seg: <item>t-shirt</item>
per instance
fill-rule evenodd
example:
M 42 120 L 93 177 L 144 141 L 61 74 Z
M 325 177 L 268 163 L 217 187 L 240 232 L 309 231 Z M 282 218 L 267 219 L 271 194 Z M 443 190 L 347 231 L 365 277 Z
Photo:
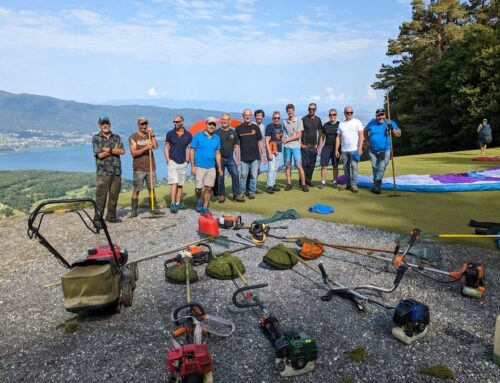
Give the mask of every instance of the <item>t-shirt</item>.
M 191 143 L 191 148 L 195 149 L 194 156 L 195 167 L 199 167 L 208 169 L 215 168 L 216 161 L 216 151 L 221 149 L 219 136 L 215 134 L 209 135 L 206 131 L 202 131 L 195 134 Z
M 340 122 L 338 121 L 334 122 L 336 123 L 331 123 L 330 121 L 323 125 L 321 129 L 321 133 L 325 135 L 324 147 L 325 146 L 334 146 L 337 134 L 338 129 Z
M 270 141 L 276 142 L 278 152 L 282 152 L 282 144 L 283 132 L 284 130 L 282 125 L 281 124 L 277 124 L 271 123 L 266 126 L 265 135 L 266 137 L 270 137 Z
M 309 115 L 302 117 L 303 127 L 303 132 L 301 140 L 304 145 L 317 145 L 319 132 L 320 132 L 322 127 L 322 123 L 320 118 L 316 116 L 312 119 Z
M 152 155 L 152 170 L 155 171 L 156 169 L 154 155 L 153 150 L 149 150 L 144 152 L 140 155 L 136 157 L 133 157 L 133 170 L 136 171 L 150 172 L 150 162 L 149 158 L 150 152 Z M 148 135 L 143 136 L 136 132 L 129 137 L 129 142 L 134 141 L 136 144 L 136 148 L 139 150 L 150 143 Z
M 351 120 L 340 122 L 338 129 L 338 135 L 339 133 L 341 138 L 342 152 L 352 152 L 357 150 L 359 141 L 359 132 L 363 132 L 364 129 L 361 121 L 353 117 Z
M 370 147 L 370 151 L 375 152 L 386 151 L 390 150 L 390 138 L 389 134 L 386 134 L 386 130 L 387 124 L 389 120 L 385 120 L 383 123 L 379 123 L 376 119 L 373 119 L 366 125 L 365 130 L 369 137 Z M 395 130 L 400 130 L 397 124 L 393 121 L 391 121 L 392 125 Z
M 169 144 L 169 158 L 178 164 L 182 164 L 186 162 L 186 150 L 193 138 L 193 137 L 189 131 L 185 130 L 183 134 L 179 136 L 174 129 L 169 131 L 166 135 L 165 142 Z
M 285 139 L 294 136 L 297 132 L 298 131 L 303 131 L 303 124 L 302 119 L 298 118 L 300 117 L 295 117 L 295 121 L 292 122 L 288 120 L 283 120 L 283 124 L 284 130 L 283 139 Z M 300 148 L 301 146 L 301 142 L 299 138 L 298 140 L 287 142 L 287 143 L 283 145 L 288 148 Z
M 233 158 L 234 148 L 235 145 L 239 145 L 239 140 L 238 136 L 233 128 L 230 128 L 226 131 L 220 128 L 214 132 L 219 136 L 221 143 L 221 156 L 225 158 Z
M 247 124 L 249 125 L 243 124 L 239 125 L 236 129 L 240 142 L 241 161 L 252 161 L 260 159 L 260 155 L 258 143 L 262 140 L 262 135 L 259 126 L 253 123 Z

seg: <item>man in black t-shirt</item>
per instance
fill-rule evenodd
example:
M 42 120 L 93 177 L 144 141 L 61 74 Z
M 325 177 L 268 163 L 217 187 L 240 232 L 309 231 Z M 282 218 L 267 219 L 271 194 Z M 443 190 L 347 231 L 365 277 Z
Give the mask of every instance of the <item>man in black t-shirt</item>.
M 312 178 L 314 169 L 316 162 L 318 143 L 318 137 L 322 127 L 321 119 L 315 115 L 318 106 L 314 103 L 310 103 L 308 109 L 308 115 L 302 118 L 303 124 L 303 131 L 301 139 L 301 145 L 302 165 L 304 169 L 306 186 L 312 186 Z
M 321 182 L 319 186 L 320 189 L 325 188 L 326 180 L 327 167 L 331 161 L 333 167 L 333 188 L 338 188 L 337 180 L 338 176 L 338 172 L 339 158 L 335 156 L 335 139 L 336 141 L 338 127 L 340 122 L 337 119 L 337 109 L 329 109 L 329 121 L 322 126 L 317 153 L 320 154 L 321 176 Z
M 246 202 L 240 191 L 238 166 L 240 165 L 239 140 L 238 136 L 234 129 L 230 127 L 231 116 L 227 112 L 221 116 L 221 128 L 216 130 L 215 133 L 219 136 L 221 144 L 221 166 L 223 172 L 228 171 L 232 179 L 232 185 L 233 199 L 238 202 Z M 218 199 L 219 203 L 223 203 L 226 199 L 225 186 L 225 175 L 221 176 L 217 175 L 215 183 L 215 187 L 217 191 Z
M 282 161 L 282 147 L 283 127 L 280 121 L 280 112 L 278 111 L 273 112 L 272 123 L 267 125 L 265 130 L 266 148 L 267 149 L 268 165 L 267 192 L 270 194 L 274 194 L 274 192 L 280 191 L 280 188 L 275 185 L 277 169 L 279 165 L 277 161 Z
M 259 165 L 259 160 L 261 157 L 264 164 L 268 162 L 267 161 L 264 155 L 264 149 L 262 141 L 262 135 L 259 127 L 255 124 L 251 122 L 252 112 L 250 109 L 244 109 L 243 114 L 244 122 L 235 129 L 240 142 L 241 175 L 240 186 L 240 191 L 247 194 L 249 199 L 254 199 L 257 183 L 257 177 Z M 246 190 L 246 184 L 249 173 L 251 178 L 248 190 Z

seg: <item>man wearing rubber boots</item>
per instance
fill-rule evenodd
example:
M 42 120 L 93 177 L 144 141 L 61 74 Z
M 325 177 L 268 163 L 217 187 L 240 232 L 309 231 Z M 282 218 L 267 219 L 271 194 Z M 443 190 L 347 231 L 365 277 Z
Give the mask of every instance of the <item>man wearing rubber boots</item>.
M 109 117 L 104 116 L 99 118 L 98 124 L 100 128 L 100 132 L 93 136 L 93 150 L 96 161 L 96 173 L 97 177 L 96 190 L 96 203 L 100 214 L 104 217 L 104 210 L 107 199 L 108 205 L 106 217 L 106 221 L 114 223 L 122 221 L 116 215 L 118 198 L 121 188 L 121 172 L 122 174 L 120 155 L 126 154 L 120 136 L 111 132 L 111 123 Z M 100 228 L 99 217 L 95 216 L 94 220 Z
M 199 132 L 193 137 L 189 154 L 192 175 L 195 176 L 196 211 L 203 214 L 209 212 L 209 204 L 212 193 L 212 189 L 215 183 L 216 171 L 220 177 L 223 175 L 221 163 L 221 147 L 219 135 L 215 134 L 216 126 L 216 121 L 215 117 L 207 117 L 205 125 L 206 125 L 206 130 Z
M 154 189 L 156 180 L 156 176 L 155 172 L 156 168 L 153 150 L 157 150 L 158 146 L 155 134 L 149 124 L 147 117 L 142 116 L 137 119 L 137 132 L 130 136 L 129 143 L 131 154 L 133 158 L 133 189 L 131 202 L 132 206 L 131 218 L 137 217 L 138 213 L 138 205 L 139 195 L 145 181 L 150 196 Z M 154 209 L 151 205 L 151 213 L 155 215 L 160 215 L 165 214 L 157 208 L 156 196 L 153 196 L 154 200 Z
M 376 110 L 376 118 L 371 120 L 365 127 L 364 132 L 369 152 L 370 159 L 372 166 L 374 185 L 370 192 L 377 194 L 381 194 L 381 184 L 387 166 L 391 158 L 391 136 L 392 134 L 397 137 L 401 137 L 401 131 L 397 124 L 394 121 L 386 120 L 385 110 L 381 108 Z

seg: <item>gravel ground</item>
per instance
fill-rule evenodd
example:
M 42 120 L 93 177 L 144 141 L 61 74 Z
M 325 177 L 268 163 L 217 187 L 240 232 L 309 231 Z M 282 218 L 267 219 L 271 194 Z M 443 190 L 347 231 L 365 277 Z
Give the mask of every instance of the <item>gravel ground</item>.
M 269 283 L 259 294 L 286 328 L 302 329 L 316 339 L 319 352 L 315 372 L 291 379 L 296 382 L 429 382 L 437 380 L 420 373 L 420 369 L 441 364 L 450 368 L 459 382 L 500 382 L 500 368 L 492 362 L 495 318 L 500 313 L 499 252 L 458 245 L 419 242 L 420 246 L 440 247 L 445 269 L 458 269 L 464 261 L 482 261 L 486 266 L 488 294 L 481 300 L 462 297 L 459 284 L 439 284 L 413 272 L 407 273 L 397 291 L 379 298 L 385 303 L 395 305 L 401 299 L 412 297 L 430 306 L 431 319 L 428 336 L 408 347 L 391 336 L 392 317 L 374 306 L 367 306 L 367 312 L 361 313 L 348 301 L 335 297 L 329 302 L 321 302 L 320 297 L 326 290 L 318 276 L 299 263 L 293 270 L 277 271 L 263 267 L 261 260 L 266 250 L 253 249 L 236 254 L 244 261 L 248 283 Z M 27 219 L 16 218 L 0 221 L 0 234 L 6 251 L 0 255 L 0 359 L 0 381 L 77 382 L 83 381 L 136 382 L 166 382 L 166 354 L 171 345 L 167 329 L 173 309 L 185 300 L 184 287 L 164 282 L 163 257 L 142 263 L 133 306 L 114 316 L 80 317 L 64 311 L 61 287 L 43 288 L 45 284 L 59 279 L 64 270 L 37 241 L 27 239 Z M 229 318 L 236 323 L 236 332 L 229 338 L 209 338 L 208 343 L 215 365 L 214 381 L 219 382 L 276 382 L 282 380 L 274 368 L 273 350 L 258 328 L 256 313 L 251 310 L 238 310 L 231 303 L 234 282 L 214 280 L 204 275 L 204 266 L 196 268 L 201 280 L 192 286 L 193 300 L 202 303 L 208 312 Z M 109 226 L 113 240 L 127 249 L 132 260 L 195 240 L 198 215 L 191 211 L 183 211 L 175 216 L 169 214 L 159 219 L 124 219 L 123 223 Z M 321 258 L 330 276 L 345 284 L 369 283 L 389 287 L 395 276 L 379 261 L 333 249 L 326 249 L 326 255 Z M 306 227 L 308 235 L 322 240 L 370 245 L 391 246 L 397 236 L 393 233 L 349 225 L 333 224 L 311 219 L 278 222 L 289 225 L 286 234 L 302 234 Z M 44 232 L 72 261 L 83 256 L 86 249 L 104 240 L 85 230 L 75 215 L 52 215 L 45 218 Z M 345 353 L 362 346 L 369 355 L 364 362 L 355 363 Z M 66 321 L 76 323 L 76 331 L 66 334 L 61 326 Z M 269 238 L 268 245 L 278 244 L 277 240 Z M 244 221 L 248 223 L 255 217 L 244 216 Z M 274 230 L 275 234 L 284 234 L 285 230 Z M 234 238 L 235 232 L 223 231 Z

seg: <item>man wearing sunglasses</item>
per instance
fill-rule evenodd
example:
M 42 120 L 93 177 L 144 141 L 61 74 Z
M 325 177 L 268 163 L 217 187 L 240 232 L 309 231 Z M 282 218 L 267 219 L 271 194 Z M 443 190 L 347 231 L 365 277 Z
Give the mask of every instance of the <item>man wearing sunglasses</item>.
M 345 120 L 339 124 L 335 145 L 335 156 L 341 159 L 344 165 L 344 173 L 346 180 L 346 190 L 350 190 L 354 193 L 360 192 L 357 186 L 358 168 L 358 163 L 362 154 L 364 138 L 364 129 L 361 121 L 353 117 L 353 108 L 347 105 L 344 109 Z M 342 146 L 342 151 L 340 155 L 340 146 Z
M 312 178 L 316 162 L 318 151 L 318 139 L 322 126 L 321 119 L 315 115 L 318 106 L 314 103 L 310 103 L 308 107 L 308 115 L 302 118 L 303 126 L 303 132 L 301 138 L 301 149 L 303 168 L 304 168 L 305 180 L 306 185 L 312 186 Z
M 272 118 L 272 123 L 268 124 L 265 129 L 266 149 L 268 161 L 267 193 L 272 194 L 281 190 L 275 185 L 277 169 L 278 169 L 278 161 L 281 161 L 282 155 L 282 147 L 283 127 L 280 121 L 280 111 L 274 111 Z
M 155 187 L 156 180 L 156 176 L 155 172 L 156 168 L 153 150 L 157 150 L 158 146 L 155 134 L 149 124 L 147 117 L 142 116 L 137 119 L 137 131 L 129 137 L 129 145 L 133 161 L 133 175 L 132 210 L 130 218 L 138 217 L 138 205 L 139 195 L 145 182 L 149 192 L 151 195 L 151 189 Z M 157 208 L 156 196 L 154 199 L 154 209 L 150 212 L 155 215 L 160 215 L 165 214 Z M 152 161 L 152 165 L 150 169 L 150 161 Z M 150 183 L 152 178 L 153 184 Z
M 397 137 L 401 137 L 401 131 L 397 124 L 394 121 L 386 120 L 385 110 L 381 108 L 376 110 L 376 118 L 371 120 L 366 126 L 364 131 L 369 149 L 369 154 L 372 167 L 374 185 L 370 192 L 377 194 L 381 194 L 381 185 L 384 174 L 390 160 L 391 150 L 391 136 L 392 134 Z
M 182 202 L 183 188 L 186 179 L 187 157 L 187 153 L 189 150 L 192 139 L 191 133 L 184 129 L 184 118 L 180 115 L 176 115 L 173 120 L 174 128 L 168 132 L 166 136 L 164 152 L 168 168 L 168 183 L 170 186 L 170 198 L 171 196 L 170 212 L 175 214 L 180 210 L 186 209 Z
M 335 143 L 337 135 L 338 127 L 340 123 L 337 119 L 337 110 L 333 108 L 329 110 L 329 121 L 322 126 L 320 139 L 317 151 L 320 155 L 321 175 L 321 182 L 318 187 L 321 189 L 325 188 L 326 182 L 327 167 L 331 161 L 333 168 L 333 188 L 338 188 L 338 182 L 337 184 L 338 173 L 339 158 L 335 156 Z
M 196 211 L 202 214 L 209 213 L 208 209 L 213 187 L 215 183 L 216 173 L 221 177 L 223 174 L 221 163 L 221 147 L 219 135 L 215 134 L 216 126 L 216 118 L 211 116 L 206 118 L 206 129 L 195 134 L 191 143 L 191 147 L 189 152 L 189 156 L 191 165 L 191 171 L 195 179 Z M 203 191 L 203 200 L 201 199 Z

